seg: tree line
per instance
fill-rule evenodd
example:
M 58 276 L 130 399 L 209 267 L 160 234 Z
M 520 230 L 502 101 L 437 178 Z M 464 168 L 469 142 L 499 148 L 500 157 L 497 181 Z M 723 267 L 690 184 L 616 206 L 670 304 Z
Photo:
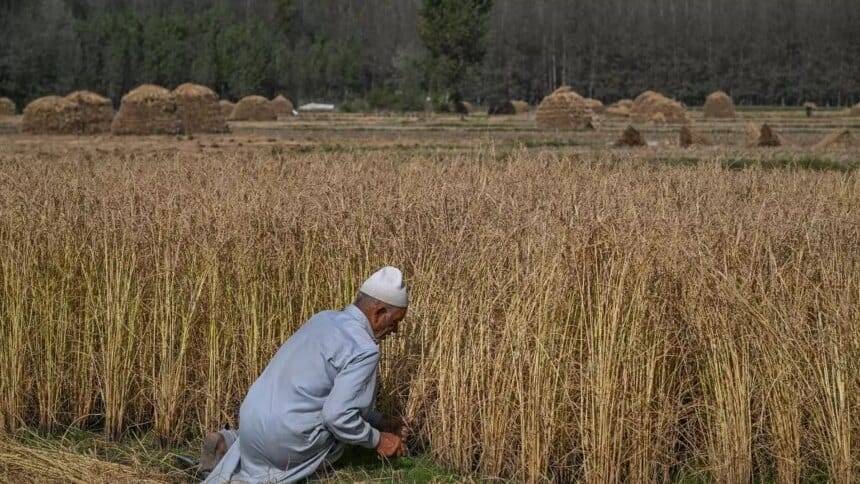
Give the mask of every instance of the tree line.
M 118 101 L 124 93 L 144 82 L 172 87 L 190 81 L 208 85 L 225 98 L 235 99 L 250 94 L 272 96 L 280 92 L 301 102 L 318 100 L 371 108 L 422 109 L 426 96 L 454 96 L 483 103 L 515 98 L 535 102 L 559 85 L 567 84 L 583 94 L 610 102 L 650 89 L 659 90 L 692 106 L 716 89 L 727 90 L 739 104 L 799 104 L 810 100 L 822 105 L 850 105 L 860 100 L 860 11 L 855 0 L 498 0 L 185 0 L 0 0 L 0 96 L 9 96 L 20 105 L 40 96 L 88 88 Z

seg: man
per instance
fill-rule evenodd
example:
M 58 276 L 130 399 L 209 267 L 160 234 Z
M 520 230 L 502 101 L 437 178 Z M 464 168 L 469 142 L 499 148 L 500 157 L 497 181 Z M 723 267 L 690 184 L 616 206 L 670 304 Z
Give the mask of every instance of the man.
M 384 267 L 369 277 L 362 285 L 354 302 L 341 311 L 323 311 L 310 318 L 278 351 L 248 392 L 240 408 L 238 432 L 223 430 L 206 436 L 201 457 L 201 470 L 212 469 L 205 483 L 223 483 L 234 479 L 241 482 L 294 482 L 310 476 L 323 464 L 335 461 L 341 454 L 346 443 L 374 449 L 383 459 L 405 455 L 406 427 L 401 419 L 387 418 L 374 410 L 379 349 L 378 342 L 396 332 L 407 311 L 408 297 L 401 271 L 393 267 Z

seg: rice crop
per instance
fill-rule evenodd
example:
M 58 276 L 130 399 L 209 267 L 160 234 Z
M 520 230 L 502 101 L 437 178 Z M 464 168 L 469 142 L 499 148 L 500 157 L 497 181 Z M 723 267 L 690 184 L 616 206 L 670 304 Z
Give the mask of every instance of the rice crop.
M 197 155 L 192 153 L 104 154 L 99 158 L 72 153 L 0 155 L 0 433 L 31 426 L 48 431 L 70 426 L 101 430 L 111 440 L 136 431 L 154 432 L 165 446 L 187 441 L 235 419 L 243 395 L 281 343 L 313 312 L 348 304 L 363 278 L 385 263 L 402 267 L 412 289 L 412 305 L 399 335 L 382 346 L 380 406 L 416 419 L 418 433 L 411 445 L 443 465 L 463 473 L 525 481 L 660 482 L 696 477 L 722 482 L 827 480 L 850 483 L 860 472 L 860 185 L 854 172 L 725 167 L 721 157 L 695 165 L 657 165 L 622 151 L 577 155 L 525 148 L 501 151 L 485 146 L 465 152 L 366 151 Z

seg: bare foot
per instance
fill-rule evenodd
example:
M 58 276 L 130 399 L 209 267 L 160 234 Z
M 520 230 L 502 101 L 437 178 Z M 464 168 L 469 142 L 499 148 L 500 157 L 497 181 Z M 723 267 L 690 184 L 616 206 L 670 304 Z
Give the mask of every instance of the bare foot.
M 227 450 L 227 446 L 224 436 L 219 432 L 210 432 L 205 436 L 203 443 L 200 458 L 200 471 L 206 473 L 210 472 L 214 469 L 225 454 Z

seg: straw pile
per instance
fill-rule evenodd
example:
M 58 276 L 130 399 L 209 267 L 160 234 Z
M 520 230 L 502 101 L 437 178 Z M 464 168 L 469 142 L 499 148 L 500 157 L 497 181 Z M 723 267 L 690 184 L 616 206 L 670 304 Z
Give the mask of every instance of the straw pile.
M 58 96 L 47 96 L 35 100 L 27 105 L 23 112 L 22 131 L 26 133 L 41 134 L 78 134 L 81 130 L 81 124 L 78 104 Z
M 59 448 L 42 448 L 17 442 L 7 437 L 0 437 L 0 476 L 4 482 L 83 483 L 110 483 L 114 482 L 157 483 L 174 482 L 178 476 L 165 474 L 148 464 L 135 463 L 129 464 L 114 463 L 89 454 L 72 452 Z
M 841 128 L 833 131 L 824 138 L 818 143 L 814 145 L 813 149 L 822 149 L 838 147 L 844 148 L 857 146 L 857 142 L 856 140 L 848 128 Z
M 224 133 L 229 131 L 216 94 L 209 88 L 198 84 L 186 83 L 177 87 L 173 92 L 176 100 L 177 110 L 185 133 Z
M 712 144 L 712 141 L 706 135 L 695 130 L 689 125 L 685 125 L 681 127 L 679 135 L 679 144 L 681 147 L 700 146 L 708 146 Z
M 10 99 L 6 97 L 0 97 L 0 116 L 14 116 L 16 113 L 16 106 L 14 102 Z
M 723 91 L 717 91 L 707 96 L 703 110 L 705 118 L 735 118 L 735 106 L 731 97 Z
M 562 86 L 551 94 L 543 99 L 537 109 L 536 120 L 538 127 L 558 129 L 578 129 L 585 128 L 594 129 L 593 112 L 586 102 L 584 98 L 566 86 Z
M 603 103 L 599 100 L 591 98 L 585 98 L 585 101 L 589 108 L 591 108 L 593 113 L 598 114 L 602 114 L 607 110 Z
M 278 116 L 291 116 L 294 110 L 294 106 L 292 102 L 288 99 L 282 95 L 279 95 L 270 101 L 271 106 L 277 117 Z
M 488 115 L 514 115 L 528 113 L 529 109 L 529 106 L 527 102 L 519 100 L 512 100 L 492 105 L 488 110 Z
M 635 147 L 644 146 L 647 144 L 640 132 L 631 125 L 628 125 L 626 129 L 622 133 L 621 137 L 616 141 L 615 146 L 622 147 Z
M 89 134 L 106 133 L 110 131 L 112 122 L 114 115 L 114 110 L 112 102 L 107 98 L 93 92 L 81 90 L 67 95 L 65 99 L 74 103 L 78 106 L 77 112 L 78 118 L 78 134 Z
M 746 129 L 747 133 L 747 144 L 752 147 L 776 147 L 780 146 L 784 143 L 781 138 L 767 123 L 760 126 L 751 123 L 748 124 Z
M 628 99 L 622 99 L 613 104 L 606 108 L 605 114 L 609 116 L 622 117 L 630 117 L 630 111 L 633 105 L 633 101 Z
M 652 119 L 656 113 L 661 113 L 667 122 L 684 124 L 688 122 L 686 111 L 681 103 L 666 97 L 662 94 L 651 91 L 646 91 L 641 94 L 635 99 L 631 108 L 631 115 L 636 122 L 646 122 Z
M 227 119 L 231 118 L 235 105 L 235 104 L 227 100 L 220 100 L 219 103 L 222 115 Z
M 458 101 L 453 103 L 452 107 L 454 112 L 461 115 L 468 115 L 475 111 L 475 107 L 470 102 L 464 101 Z
M 652 115 L 650 120 L 653 124 L 657 125 L 661 125 L 666 124 L 667 121 L 665 115 L 661 112 L 657 112 Z
M 268 99 L 262 96 L 254 95 L 242 98 L 235 106 L 229 119 L 237 121 L 275 121 L 277 117 Z
M 113 121 L 111 128 L 112 134 L 123 135 L 182 134 L 182 121 L 178 114 L 175 94 L 160 86 L 146 84 L 140 86 L 123 96 L 119 111 Z

